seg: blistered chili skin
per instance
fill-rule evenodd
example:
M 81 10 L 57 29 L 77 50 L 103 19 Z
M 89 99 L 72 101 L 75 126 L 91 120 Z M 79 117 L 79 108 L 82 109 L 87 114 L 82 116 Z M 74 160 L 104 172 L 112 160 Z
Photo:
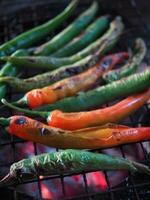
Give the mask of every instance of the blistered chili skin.
M 126 160 L 128 159 L 119 158 L 103 154 L 93 153 L 85 151 L 76 150 L 68 149 L 70 150 L 58 151 L 60 152 L 42 154 L 38 156 L 34 156 L 31 158 L 22 160 L 18 162 L 13 164 L 10 169 L 10 173 L 11 175 L 16 177 L 17 178 L 25 177 L 32 178 L 36 177 L 38 175 L 44 175 L 42 176 L 51 175 L 55 175 L 69 173 L 78 173 L 82 171 L 101 170 L 123 170 L 138 171 L 132 162 L 133 161 Z
M 118 53 L 106 56 L 103 59 L 90 69 L 78 75 L 65 79 L 54 84 L 50 86 L 42 88 L 43 89 L 36 89 L 32 90 L 26 94 L 27 101 L 30 108 L 33 108 L 41 106 L 45 104 L 49 104 L 66 97 L 75 95 L 76 93 L 80 91 L 85 90 L 90 87 L 98 80 L 99 80 L 103 73 L 113 68 L 116 64 L 121 62 L 125 59 L 129 57 L 127 52 L 120 52 L 122 53 Z
M 103 78 L 106 82 L 110 82 L 109 83 L 120 79 L 124 77 L 126 77 L 134 73 L 135 73 L 136 70 L 139 65 L 142 61 L 146 53 L 146 45 L 144 41 L 140 38 L 138 38 L 137 40 L 136 38 L 135 45 L 135 50 L 134 48 L 135 53 L 133 55 L 130 59 L 128 63 L 123 67 L 118 69 L 115 69 L 111 71 L 104 74 Z

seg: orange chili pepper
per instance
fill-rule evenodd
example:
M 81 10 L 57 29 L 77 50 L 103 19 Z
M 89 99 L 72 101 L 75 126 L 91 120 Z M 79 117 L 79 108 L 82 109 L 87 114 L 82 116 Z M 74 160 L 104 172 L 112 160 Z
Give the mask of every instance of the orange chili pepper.
M 53 85 L 42 88 L 32 90 L 27 93 L 26 94 L 23 98 L 16 102 L 15 101 L 15 105 L 27 105 L 31 108 L 35 108 L 43 105 L 53 103 L 63 98 L 75 95 L 77 92 L 88 89 L 90 87 L 95 84 L 96 81 L 102 76 L 104 72 L 108 72 L 110 70 L 117 64 L 122 62 L 129 57 L 128 53 L 126 52 L 120 52 L 122 53 L 118 53 L 106 56 L 94 66 L 90 69 L 78 75 L 70 77 L 58 82 L 53 84 Z
M 150 89 L 145 92 L 138 94 L 133 95 L 128 97 L 120 102 L 112 106 L 104 108 L 91 111 L 83 112 L 67 113 L 61 112 L 63 111 L 58 110 L 52 111 L 47 120 L 49 125 L 52 126 L 68 130 L 74 130 L 88 127 L 92 126 L 103 125 L 107 123 L 115 123 L 128 116 L 132 113 L 134 112 L 150 99 Z
M 107 123 L 115 123 L 128 116 L 132 113 L 134 112 L 142 106 L 150 97 L 150 89 L 149 89 L 144 92 L 130 96 L 116 104 L 112 106 L 95 110 L 83 112 L 67 113 L 65 113 L 59 110 L 55 110 L 51 112 L 30 111 L 30 110 L 19 108 L 7 102 L 3 99 L 2 101 L 5 105 L 9 107 L 20 111 L 32 116 L 37 115 L 35 116 L 40 116 L 46 118 L 47 118 L 48 125 L 51 126 L 67 130 L 74 130 L 88 127 L 92 126 L 103 125 Z
M 6 127 L 6 129 L 9 133 L 17 136 L 24 139 L 43 144 L 49 146 L 63 149 L 65 148 L 84 149 L 88 149 L 103 148 L 116 146 L 122 144 L 141 141 L 150 139 L 150 127 L 132 128 L 125 126 L 120 125 L 108 124 L 106 126 L 96 127 L 87 128 L 74 131 L 68 131 L 48 126 L 40 122 L 24 116 L 13 116 L 7 119 L 5 118 L 0 118 L 0 124 Z

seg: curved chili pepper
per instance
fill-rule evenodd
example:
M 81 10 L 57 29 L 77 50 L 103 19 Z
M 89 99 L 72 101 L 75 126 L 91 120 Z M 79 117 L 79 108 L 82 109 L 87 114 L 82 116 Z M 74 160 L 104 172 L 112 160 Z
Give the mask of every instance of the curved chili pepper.
M 119 20 L 122 20 L 120 18 L 116 17 L 116 19 L 111 22 L 109 30 L 101 37 L 91 44 L 85 48 L 81 51 L 70 57 L 66 58 L 57 58 L 44 56 L 40 56 L 14 57 L 1 57 L 0 59 L 6 61 L 8 61 L 14 64 L 19 67 L 27 67 L 40 68 L 44 68 L 50 70 L 51 70 L 67 65 L 72 64 L 80 60 L 89 55 L 93 55 L 94 54 L 98 51 L 108 38 L 109 38 L 110 41 L 113 40 L 121 34 L 123 30 L 123 23 Z
M 77 130 L 73 131 L 69 131 L 48 126 L 36 120 L 23 116 L 13 116 L 9 118 L 0 118 L 0 124 L 5 127 L 6 127 L 6 131 L 10 134 L 17 136 L 23 139 L 35 142 L 49 146 L 58 148 L 62 149 L 66 148 L 83 149 L 93 149 L 111 147 L 119 145 L 133 142 L 137 142 L 150 139 L 150 128 L 148 127 L 136 128 L 132 128 L 124 126 L 118 125 L 107 125 L 103 127 L 94 127 Z
M 60 175 L 68 173 L 79 173 L 83 171 L 106 170 L 128 170 L 132 172 L 138 172 L 143 173 L 150 174 L 150 169 L 145 165 L 126 159 L 109 155 L 78 150 L 69 149 L 67 150 L 62 150 L 58 152 L 47 153 L 39 155 L 33 156 L 30 158 L 21 160 L 11 165 L 9 173 L 1 180 L 0 181 L 0 186 L 3 187 L 12 184 L 16 184 L 21 182 L 25 180 L 30 180 L 40 175 L 44 176 L 53 175 Z
M 69 66 L 62 67 L 59 69 L 49 72 L 43 74 L 37 75 L 33 77 L 24 79 L 20 79 L 15 77 L 4 77 L 0 78 L 0 83 L 4 83 L 15 89 L 15 91 L 29 91 L 35 88 L 41 88 L 45 86 L 49 85 L 58 81 L 65 78 L 78 74 L 89 68 L 95 64 L 97 63 L 101 56 L 107 52 L 115 45 L 119 38 L 122 28 L 121 28 L 123 25 L 120 17 L 117 17 L 114 25 L 116 28 L 115 24 L 117 24 L 118 29 L 114 29 L 114 31 L 110 32 L 113 34 L 107 34 L 105 39 L 99 50 L 93 55 L 89 56 L 74 64 Z
M 112 69 L 117 63 L 121 63 L 124 59 L 128 58 L 128 53 L 126 52 L 120 52 L 122 53 L 118 53 L 106 56 L 98 63 L 93 67 L 86 71 L 78 75 L 67 78 L 61 81 L 57 82 L 52 85 L 39 89 L 34 89 L 27 93 L 26 94 L 23 98 L 16 102 L 15 101 L 15 105 L 27 105 L 31 108 L 33 108 L 41 106 L 47 104 L 52 103 L 60 99 L 62 99 L 66 97 L 75 95 L 78 91 L 84 90 L 92 86 L 96 81 L 100 79 L 100 78 L 104 72 Z
M 109 25 L 109 16 L 104 16 L 100 17 L 96 20 L 90 25 L 88 27 L 81 36 L 79 36 L 72 41 L 71 42 L 60 49 L 53 54 L 52 55 L 52 56 L 57 57 L 66 57 L 71 56 L 81 50 L 86 47 L 94 41 L 100 36 L 101 36 L 108 27 Z
M 78 0 L 75 0 L 71 2 L 64 11 L 49 21 L 28 31 L 23 33 L 11 40 L 7 42 L 0 46 L 0 56 L 2 56 L 9 55 L 15 51 L 20 48 L 25 48 L 30 46 L 46 36 L 55 29 L 71 15 L 76 7 L 78 2 Z
M 30 110 L 20 108 L 13 105 L 7 102 L 5 101 L 7 100 L 2 99 L 2 102 L 7 106 L 13 109 L 15 109 L 26 114 L 30 116 L 40 116 L 46 118 L 48 125 L 53 127 L 60 128 L 66 130 L 73 130 L 90 127 L 93 126 L 103 125 L 109 123 L 114 123 L 119 121 L 130 115 L 130 114 L 134 112 L 146 103 L 150 98 L 150 89 L 148 89 L 148 90 L 142 93 L 133 95 L 128 97 L 127 98 L 112 106 L 95 110 L 83 112 L 67 113 L 63 113 L 63 112 L 59 110 L 55 110 L 51 112 L 30 111 Z
M 102 86 L 96 88 L 87 92 L 83 92 L 73 97 L 69 97 L 56 102 L 52 104 L 46 105 L 39 108 L 38 109 L 38 110 L 47 111 L 51 111 L 57 109 L 68 112 L 81 111 L 82 111 L 95 108 L 103 104 L 111 101 L 114 100 L 119 97 L 125 97 L 132 94 L 143 91 L 145 89 L 150 87 L 150 69 L 147 69 L 143 71 L 143 72 L 131 75 L 130 76 L 120 80 L 112 82 L 112 83 Z
M 21 34 L 13 39 L 7 42 L 0 46 L 0 56 L 4 56 L 9 55 L 13 52 L 16 52 L 12 55 L 19 56 L 27 56 L 28 52 L 27 50 L 20 50 L 16 51 L 17 49 L 22 48 L 28 47 L 35 43 L 46 36 L 47 35 L 52 31 L 54 30 L 64 21 L 72 14 L 78 3 L 78 0 L 74 0 L 69 4 L 65 10 L 54 18 L 47 22 L 26 32 Z M 0 76 L 13 76 L 17 74 L 17 69 L 15 69 L 15 66 L 10 63 L 8 63 L 2 67 L 0 71 Z M 4 84 L 0 84 L 0 99 L 4 97 L 6 93 L 6 85 Z
M 130 75 L 134 73 L 139 65 L 143 59 L 146 53 L 146 45 L 144 41 L 140 38 L 138 38 L 137 40 L 136 38 L 135 47 L 135 51 L 134 49 L 135 53 L 134 54 L 129 61 L 124 67 L 107 72 L 103 75 L 103 79 L 107 82 L 110 82 L 121 79 L 122 78 Z
M 93 2 L 91 6 L 84 12 L 72 23 L 65 29 L 54 37 L 49 41 L 39 47 L 36 48 L 34 52 L 35 55 L 49 55 L 57 51 L 59 47 L 60 48 L 64 46 L 64 45 L 70 41 L 83 30 L 89 25 L 94 18 L 98 10 L 98 4 L 97 2 Z
M 102 37 L 102 39 L 96 40 L 98 41 L 93 43 L 95 44 L 91 44 L 86 50 L 82 51 L 71 57 L 65 58 L 56 58 L 43 56 L 39 56 L 33 57 L 35 56 L 21 57 L 16 57 L 12 59 L 11 57 L 1 57 L 0 59 L 6 61 L 8 61 L 14 64 L 19 67 L 23 67 L 21 66 L 27 67 L 40 68 L 51 69 L 49 70 L 55 69 L 61 66 L 72 64 L 80 60 L 90 54 L 97 50 L 102 43 L 103 45 L 103 39 L 104 41 L 105 37 Z M 99 37 L 96 35 L 101 35 L 102 32 L 103 34 L 103 30 L 107 28 L 109 23 L 108 24 L 109 21 L 108 16 L 104 16 L 99 18 L 91 25 L 90 26 L 85 35 L 87 38 L 88 39 L 84 38 L 84 35 L 82 36 L 83 38 L 81 38 L 82 42 L 79 43 L 83 44 L 85 43 L 85 46 L 83 47 L 86 47 L 86 43 L 90 41 L 92 42 L 93 41 L 97 38 L 94 37 Z M 76 43 L 72 46 L 76 46 L 78 44 Z M 93 35 L 91 36 L 90 37 L 90 32 Z M 80 51 L 80 44 L 78 47 Z M 107 34 L 103 35 L 105 36 Z M 95 50 L 94 48 L 95 46 Z

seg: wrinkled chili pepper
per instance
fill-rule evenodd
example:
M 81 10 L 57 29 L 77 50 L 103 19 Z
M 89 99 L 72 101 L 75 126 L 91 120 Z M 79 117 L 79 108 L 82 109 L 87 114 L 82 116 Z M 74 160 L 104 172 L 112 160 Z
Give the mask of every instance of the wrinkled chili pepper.
M 121 79 L 122 78 L 130 75 L 134 73 L 139 65 L 143 59 L 146 53 L 146 45 L 144 41 L 140 38 L 138 38 L 137 40 L 136 38 L 135 47 L 134 53 L 133 55 L 129 61 L 124 67 L 107 72 L 103 75 L 103 79 L 107 82 L 110 82 Z
M 75 0 L 71 2 L 64 11 L 49 21 L 28 31 L 23 33 L 11 40 L 7 42 L 0 46 L 0 56 L 2 56 L 9 55 L 15 51 L 20 48 L 25 48 L 30 46 L 46 36 L 55 29 L 71 15 L 73 15 L 72 14 L 76 7 L 78 2 L 78 0 Z
M 112 83 L 102 86 L 96 88 L 87 92 L 82 92 L 76 96 L 66 98 L 56 102 L 52 104 L 46 105 L 39 108 L 38 109 L 38 110 L 47 111 L 51 111 L 57 109 L 68 112 L 81 111 L 82 111 L 95 108 L 103 104 L 111 101 L 114 100 L 119 97 L 125 97 L 132 94 L 143 91 L 145 89 L 150 87 L 150 70 L 149 68 L 143 71 L 144 72 L 134 74 L 120 80 L 112 82 Z
M 98 4 L 97 2 L 93 2 L 91 6 L 84 12 L 72 23 L 66 28 L 61 32 L 54 37 L 49 41 L 39 47 L 38 47 L 34 50 L 34 54 L 37 55 L 49 55 L 55 52 L 60 48 L 62 47 L 70 41 L 82 31 L 89 25 L 94 18 L 98 10 Z
M 55 83 L 54 84 L 40 89 L 36 89 L 32 90 L 26 94 L 23 98 L 16 102 L 15 101 L 15 105 L 27 105 L 31 108 L 39 107 L 40 106 L 51 103 L 69 96 L 73 96 L 74 95 L 78 92 L 82 90 L 84 90 L 90 87 L 95 84 L 96 81 L 100 79 L 100 78 L 104 72 L 112 69 L 115 65 L 124 61 L 129 56 L 127 52 L 120 52 L 122 53 L 118 53 L 106 56 L 100 60 L 101 61 L 88 70 L 78 75 L 70 77 Z
M 60 128 L 66 130 L 75 130 L 88 127 L 102 125 L 109 123 L 114 123 L 119 121 L 130 115 L 130 114 L 134 112 L 146 103 L 150 98 L 150 89 L 147 90 L 147 91 L 127 97 L 127 98 L 112 106 L 95 110 L 83 112 L 67 113 L 63 113 L 63 112 L 59 110 L 55 110 L 51 112 L 33 111 L 25 109 L 20 108 L 10 104 L 3 99 L 2 102 L 7 106 L 13 109 L 15 109 L 24 113 L 30 116 L 37 116 L 44 117 L 47 121 L 48 125 L 53 127 Z
M 94 41 L 104 33 L 108 27 L 109 25 L 109 16 L 102 16 L 96 20 L 90 25 L 87 28 L 81 36 L 79 36 L 72 41 L 71 42 L 60 49 L 53 54 L 52 55 L 52 56 L 57 57 L 66 57 L 71 56 L 81 50 L 86 47 Z
M 35 178 L 40 175 L 44 176 L 55 175 L 60 175 L 68 173 L 80 173 L 83 171 L 106 170 L 128 170 L 132 172 L 136 172 L 150 174 L 150 169 L 145 165 L 126 159 L 114 156 L 112 156 L 104 154 L 88 152 L 88 151 L 68 149 L 69 150 L 62 150 L 58 152 L 47 153 L 39 155 L 33 156 L 30 158 L 21 160 L 11 165 L 9 173 L 0 181 L 0 186 L 3 187 L 11 184 L 16 184 L 26 180 L 26 181 Z
M 117 17 L 114 22 L 114 25 L 112 22 L 112 28 L 110 32 L 104 37 L 106 37 L 102 44 L 100 48 L 94 55 L 88 56 L 80 61 L 72 65 L 68 66 L 62 67 L 59 69 L 49 72 L 43 74 L 37 75 L 33 77 L 24 79 L 20 79 L 15 77 L 4 77 L 0 78 L 0 83 L 4 83 L 9 85 L 10 87 L 14 88 L 15 91 L 29 91 L 35 88 L 41 88 L 45 86 L 49 85 L 58 81 L 65 78 L 78 74 L 91 67 L 95 64 L 97 63 L 101 56 L 107 52 L 115 45 L 118 40 L 121 33 L 122 33 L 123 27 L 122 21 L 120 17 Z
M 92 55 L 97 52 L 107 39 L 112 40 L 114 39 L 114 37 L 118 36 L 122 33 L 123 29 L 123 23 L 119 20 L 122 20 L 120 18 L 116 17 L 116 19 L 111 22 L 109 30 L 101 37 L 91 44 L 79 52 L 74 55 L 70 57 L 64 58 L 57 58 L 45 56 L 40 56 L 14 57 L 2 57 L 1 60 L 8 61 L 14 64 L 19 67 L 26 67 L 41 68 L 51 70 L 58 68 L 62 66 L 69 65 L 74 63 L 80 60 L 89 55 Z
M 36 120 L 23 116 L 13 116 L 9 118 L 0 118 L 0 124 L 5 128 L 8 133 L 19 137 L 23 139 L 39 143 L 44 145 L 62 149 L 68 148 L 81 149 L 91 149 L 104 148 L 111 147 L 133 142 L 137 142 L 150 139 L 150 127 L 135 128 L 131 128 L 126 126 L 119 125 L 115 125 L 111 124 L 111 125 L 92 127 L 73 131 L 69 131 L 48 126 Z

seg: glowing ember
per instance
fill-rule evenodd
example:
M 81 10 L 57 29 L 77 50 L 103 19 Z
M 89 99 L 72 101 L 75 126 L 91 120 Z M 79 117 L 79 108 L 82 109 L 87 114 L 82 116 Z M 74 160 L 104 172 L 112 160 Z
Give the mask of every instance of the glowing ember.
M 105 178 L 105 176 L 103 172 L 91 172 L 93 173 L 88 173 L 86 177 L 87 177 L 87 183 L 89 188 L 91 187 L 95 189 L 96 190 L 100 190 L 105 191 L 107 188 L 107 182 Z
M 43 183 L 41 183 L 41 188 L 42 198 L 45 199 L 49 199 L 49 200 L 53 199 L 53 195 L 49 188 Z

